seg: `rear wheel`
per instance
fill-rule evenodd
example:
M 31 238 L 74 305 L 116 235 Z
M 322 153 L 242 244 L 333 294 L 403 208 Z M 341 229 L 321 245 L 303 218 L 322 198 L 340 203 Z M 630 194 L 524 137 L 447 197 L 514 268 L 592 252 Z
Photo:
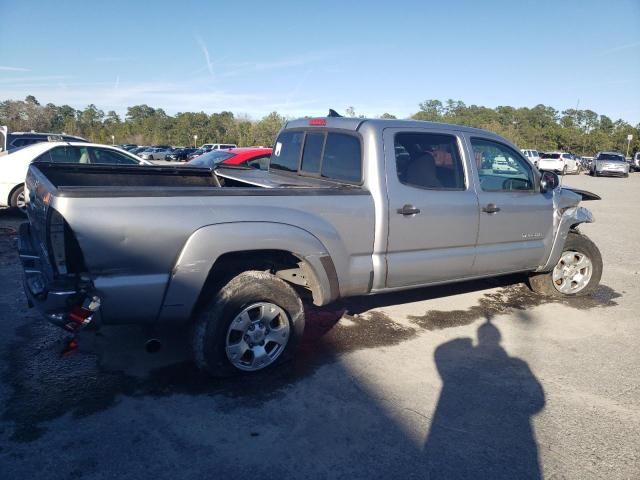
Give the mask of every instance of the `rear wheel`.
M 10 207 L 15 208 L 23 212 L 27 211 L 26 210 L 26 199 L 25 195 L 24 186 L 22 185 L 15 189 L 11 195 L 10 202 Z
M 284 281 L 268 273 L 256 271 L 249 271 L 240 274 L 227 283 L 197 317 L 194 331 L 193 344 L 196 363 L 214 376 L 228 376 L 239 373 L 255 372 L 272 366 L 290 357 L 304 329 L 304 311 L 301 300 L 293 288 Z
M 529 279 L 529 283 L 533 291 L 541 294 L 554 297 L 583 296 L 592 293 L 598 286 L 601 278 L 603 266 L 600 252 L 596 245 L 585 235 L 572 231 L 567 238 L 559 261 L 551 272 L 532 275 Z

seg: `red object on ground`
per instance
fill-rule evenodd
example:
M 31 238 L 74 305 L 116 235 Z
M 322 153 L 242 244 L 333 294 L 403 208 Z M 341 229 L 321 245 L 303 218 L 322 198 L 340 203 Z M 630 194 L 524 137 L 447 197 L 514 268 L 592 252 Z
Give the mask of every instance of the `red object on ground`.
M 78 343 L 76 339 L 74 338 L 69 341 L 63 350 L 62 355 L 64 357 L 70 356 L 72 354 L 78 349 Z

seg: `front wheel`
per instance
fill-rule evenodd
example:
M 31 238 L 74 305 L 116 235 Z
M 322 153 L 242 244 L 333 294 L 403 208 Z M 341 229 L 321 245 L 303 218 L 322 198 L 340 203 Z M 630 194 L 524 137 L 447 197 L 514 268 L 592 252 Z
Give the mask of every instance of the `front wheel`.
M 193 343 L 194 356 L 198 366 L 205 369 L 214 376 L 228 376 L 239 373 L 255 372 L 279 363 L 291 355 L 304 330 L 304 309 L 300 298 L 293 288 L 283 280 L 268 273 L 257 271 L 247 271 L 236 276 L 225 285 L 197 317 L 194 330 Z
M 553 271 L 529 276 L 529 283 L 532 290 L 543 295 L 553 297 L 584 296 L 593 293 L 599 284 L 601 278 L 603 267 L 602 257 L 598 248 L 588 237 L 572 230 L 568 235 L 560 258 Z

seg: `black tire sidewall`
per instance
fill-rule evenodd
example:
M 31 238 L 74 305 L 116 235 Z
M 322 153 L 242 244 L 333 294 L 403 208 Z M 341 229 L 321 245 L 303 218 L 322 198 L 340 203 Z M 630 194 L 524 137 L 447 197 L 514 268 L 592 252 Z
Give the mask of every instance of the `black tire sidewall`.
M 586 255 L 591 261 L 593 270 L 591 278 L 587 286 L 578 292 L 571 294 L 563 294 L 556 289 L 553 283 L 553 270 L 542 274 L 538 274 L 530 278 L 530 284 L 533 290 L 544 295 L 556 297 L 572 297 L 585 296 L 593 293 L 598 286 L 600 282 L 603 270 L 603 263 L 600 251 L 597 247 L 587 236 L 575 231 L 571 231 L 568 235 L 562 250 L 562 252 L 575 251 Z
M 12 192 L 10 199 L 10 205 L 12 208 L 19 209 L 18 204 L 17 206 L 18 196 L 22 193 L 24 193 L 24 185 L 21 185 Z
M 226 337 L 230 323 L 241 310 L 253 303 L 264 301 L 276 304 L 286 312 L 290 323 L 290 333 L 287 345 L 276 361 L 264 368 L 267 369 L 289 358 L 294 350 L 304 330 L 304 310 L 300 298 L 290 285 L 273 275 L 257 271 L 243 272 L 234 278 L 221 289 L 212 301 L 197 318 L 194 339 L 194 352 L 197 364 L 215 376 L 256 373 L 265 369 L 254 372 L 248 372 L 238 369 L 231 364 L 226 354 Z

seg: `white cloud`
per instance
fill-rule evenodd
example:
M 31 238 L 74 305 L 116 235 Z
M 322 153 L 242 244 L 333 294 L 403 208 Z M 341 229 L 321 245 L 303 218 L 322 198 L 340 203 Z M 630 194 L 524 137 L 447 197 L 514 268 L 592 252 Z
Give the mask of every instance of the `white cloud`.
M 19 72 L 27 72 L 31 71 L 30 69 L 26 68 L 19 67 L 5 66 L 0 66 L 0 71 Z
M 603 55 L 614 53 L 621 51 L 640 47 L 640 42 L 636 42 L 628 44 L 627 44 L 610 47 L 609 49 L 604 50 L 599 53 Z
M 215 78 L 213 66 L 209 52 L 207 47 L 202 38 L 198 35 L 196 35 L 196 40 L 198 43 L 201 51 L 205 58 L 205 66 L 212 78 Z

